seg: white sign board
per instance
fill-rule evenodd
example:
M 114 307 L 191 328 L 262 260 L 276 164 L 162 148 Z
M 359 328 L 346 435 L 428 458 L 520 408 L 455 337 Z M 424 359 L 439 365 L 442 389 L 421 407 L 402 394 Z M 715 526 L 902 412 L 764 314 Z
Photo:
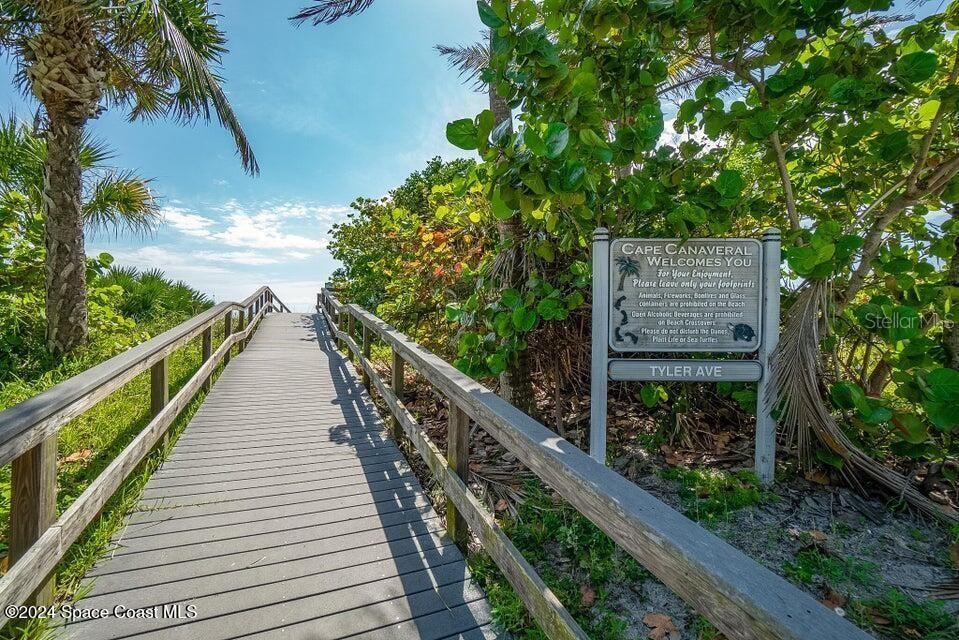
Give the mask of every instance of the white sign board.
M 609 347 L 616 352 L 755 352 L 761 340 L 762 281 L 762 245 L 754 239 L 690 239 L 685 241 L 656 239 L 618 239 L 611 242 L 610 253 Z

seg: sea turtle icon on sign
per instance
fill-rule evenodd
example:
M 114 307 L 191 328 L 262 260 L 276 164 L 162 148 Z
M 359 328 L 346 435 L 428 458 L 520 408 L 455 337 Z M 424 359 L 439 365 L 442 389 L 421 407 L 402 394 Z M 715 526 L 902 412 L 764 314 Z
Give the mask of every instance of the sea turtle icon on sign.
M 733 324 L 728 322 L 727 327 L 733 332 L 733 340 L 736 342 L 751 342 L 757 337 L 754 329 L 750 325 L 743 323 Z

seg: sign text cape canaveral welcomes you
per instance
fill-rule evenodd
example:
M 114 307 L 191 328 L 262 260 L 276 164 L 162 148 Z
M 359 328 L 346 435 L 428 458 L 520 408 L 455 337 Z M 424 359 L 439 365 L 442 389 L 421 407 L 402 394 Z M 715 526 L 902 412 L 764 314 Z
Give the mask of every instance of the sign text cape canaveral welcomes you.
M 621 352 L 755 352 L 761 343 L 762 277 L 762 245 L 754 239 L 690 239 L 685 241 L 662 239 L 616 239 L 610 245 L 609 339 L 610 349 Z

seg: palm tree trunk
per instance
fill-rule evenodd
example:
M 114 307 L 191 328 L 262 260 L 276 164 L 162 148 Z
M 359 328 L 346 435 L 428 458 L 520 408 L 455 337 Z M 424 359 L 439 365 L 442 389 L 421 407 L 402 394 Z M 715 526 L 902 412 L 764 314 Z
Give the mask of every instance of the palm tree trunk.
M 45 220 L 44 236 L 46 252 L 45 265 L 46 287 L 47 343 L 49 351 L 58 355 L 67 353 L 85 341 L 87 334 L 87 302 L 85 254 L 81 200 L 81 168 L 79 160 L 82 132 L 82 127 L 70 119 L 58 120 L 51 116 L 50 129 L 47 135 L 47 151 L 44 172 L 43 205 Z
M 500 375 L 500 397 L 529 414 L 535 413 L 532 388 L 531 371 L 532 365 L 529 350 L 522 350 Z M 501 251 L 510 251 L 509 266 L 504 270 L 505 276 L 503 288 L 520 288 L 523 280 L 523 261 L 524 231 L 522 222 L 517 215 L 507 220 L 503 220 L 498 223 L 498 228 Z M 504 122 L 511 122 L 512 116 L 511 109 L 504 99 L 498 95 L 494 86 L 490 84 L 488 89 L 490 109 L 494 116 L 494 128 Z

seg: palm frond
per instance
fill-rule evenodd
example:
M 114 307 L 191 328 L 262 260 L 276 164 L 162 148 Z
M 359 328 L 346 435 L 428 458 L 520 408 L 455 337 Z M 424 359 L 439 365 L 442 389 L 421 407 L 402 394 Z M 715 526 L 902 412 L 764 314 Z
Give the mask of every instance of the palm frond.
M 221 79 L 211 71 L 207 60 L 203 57 L 160 0 L 149 0 L 151 15 L 155 23 L 156 33 L 175 63 L 175 69 L 180 88 L 175 97 L 176 110 L 182 119 L 189 120 L 198 114 L 209 121 L 211 104 L 219 121 L 232 134 L 245 171 L 254 175 L 259 173 L 258 164 L 250 144 L 220 84 Z M 220 47 L 215 44 L 205 48 L 209 57 L 218 58 Z
M 358 14 L 369 8 L 376 0 L 315 0 L 314 4 L 303 8 L 295 15 L 288 19 L 301 24 L 309 21 L 315 26 L 322 24 L 332 24 L 342 18 Z
M 804 283 L 786 317 L 784 330 L 772 362 L 773 389 L 778 388 L 779 421 L 783 426 L 786 440 L 797 443 L 801 462 L 807 467 L 811 464 L 814 441 L 818 442 L 842 460 L 841 472 L 850 484 L 862 490 L 861 477 L 866 477 L 877 483 L 899 499 L 904 500 L 922 513 L 953 523 L 959 522 L 959 515 L 945 511 L 920 492 L 909 479 L 877 462 L 858 448 L 843 431 L 824 402 L 822 385 L 823 373 L 820 345 L 821 334 L 826 327 L 825 319 L 827 314 L 830 285 L 825 279 Z
M 98 167 L 114 157 L 115 153 L 105 140 L 95 138 L 92 134 L 85 130 L 81 142 L 81 146 L 79 154 L 79 159 L 82 169 L 86 170 Z
M 84 221 L 96 231 L 111 230 L 118 233 L 122 228 L 134 233 L 148 233 L 154 229 L 159 222 L 160 218 L 158 203 L 149 188 L 149 181 L 137 177 L 131 172 L 113 172 L 102 177 L 94 183 L 83 206 Z
M 487 88 L 481 77 L 482 72 L 488 66 L 490 59 L 490 50 L 486 43 L 475 43 L 471 45 L 463 46 L 434 45 L 435 50 L 448 61 L 451 69 L 456 69 L 465 83 L 472 83 L 475 91 L 483 91 Z

